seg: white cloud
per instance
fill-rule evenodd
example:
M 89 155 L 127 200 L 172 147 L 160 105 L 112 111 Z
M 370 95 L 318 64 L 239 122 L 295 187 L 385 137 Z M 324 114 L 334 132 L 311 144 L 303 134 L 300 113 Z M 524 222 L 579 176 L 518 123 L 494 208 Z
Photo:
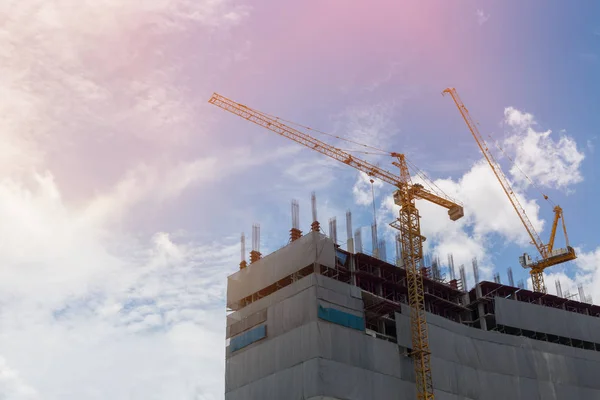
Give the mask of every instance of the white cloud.
M 465 264 L 468 272 L 471 268 L 471 258 L 478 257 L 481 278 L 490 278 L 493 267 L 491 263 L 490 251 L 492 235 L 499 235 L 501 241 L 527 246 L 529 238 L 519 218 L 486 162 L 482 160 L 475 164 L 466 174 L 457 181 L 447 180 L 436 180 L 435 183 L 449 196 L 463 202 L 465 215 L 461 220 L 453 222 L 448 218 L 446 210 L 432 204 L 421 201 L 423 211 L 422 228 L 425 235 L 430 236 L 434 244 L 431 251 L 442 254 L 457 253 L 454 257 L 457 265 Z M 517 192 L 519 200 L 537 231 L 542 231 L 543 221 L 538 217 L 539 207 L 535 201 L 529 200 Z
M 487 22 L 489 20 L 490 16 L 489 14 L 485 14 L 485 13 L 483 10 L 479 9 L 476 12 L 477 18 L 477 22 L 480 26 Z
M 17 372 L 9 367 L 4 359 L 0 357 L 0 398 L 10 400 L 35 400 L 40 398 L 36 391 L 23 382 Z
M 335 179 L 335 170 L 340 167 L 338 163 L 325 157 L 310 153 L 296 156 L 283 171 L 287 181 L 292 182 L 296 186 L 318 190 L 328 188 Z M 289 150 L 293 150 L 290 155 L 296 153 L 296 150 L 304 150 L 299 146 L 296 145 Z
M 590 251 L 586 252 L 579 248 L 575 248 L 578 258 L 572 262 L 555 266 L 545 271 L 545 283 L 549 293 L 557 294 L 555 282 L 560 280 L 563 296 L 566 296 L 567 292 L 571 295 L 575 295 L 574 299 L 586 302 L 586 299 L 580 299 L 578 290 L 581 286 L 586 297 L 591 296 L 593 302 L 597 304 L 600 300 L 600 247 Z M 529 287 L 531 285 L 529 280 Z
M 18 186 L 0 185 L 0 211 L 5 221 L 0 228 L 3 246 L 0 258 L 3 267 L 0 271 L 0 326 L 0 354 L 20 372 L 21 378 L 0 362 L 0 393 L 12 393 L 6 398 L 35 399 L 35 393 L 44 393 L 44 399 L 82 398 L 153 398 L 193 398 L 195 393 L 202 393 L 209 398 L 221 398 L 223 373 L 215 365 L 223 365 L 224 346 L 214 346 L 224 341 L 222 305 L 225 277 L 237 265 L 238 246 L 234 238 L 228 245 L 195 243 L 184 237 L 177 239 L 165 232 L 159 232 L 148 240 L 119 236 L 103 221 L 82 218 L 86 208 L 76 212 L 67 208 L 57 187 L 49 176 L 36 177 L 38 187 L 30 191 Z
M 573 185 L 584 180 L 579 169 L 585 156 L 578 149 L 575 139 L 561 132 L 557 141 L 552 135 L 552 131 L 539 131 L 535 130 L 536 123 L 533 114 L 522 112 L 512 107 L 507 107 L 505 111 L 505 122 L 511 130 L 508 137 L 504 141 L 504 146 L 514 157 L 515 164 L 511 167 L 510 172 L 513 178 L 517 183 L 526 187 L 529 183 L 523 172 L 538 185 L 551 188 L 567 190 Z
M 164 56 L 191 33 L 202 37 L 211 30 L 227 28 L 239 23 L 248 13 L 248 9 L 226 0 L 189 1 L 182 0 L 119 1 L 85 2 L 70 0 L 31 0 L 24 2 L 11 1 L 0 4 L 0 12 L 7 17 L 0 28 L 0 97 L 11 101 L 0 101 L 0 116 L 4 122 L 0 137 L 4 144 L 0 154 L 0 166 L 5 173 L 16 173 L 28 167 L 50 161 L 53 165 L 59 164 L 58 157 L 68 157 L 89 165 L 95 157 L 81 157 L 81 144 L 112 142 L 117 151 L 126 145 L 130 150 L 130 159 L 135 164 L 144 146 L 135 141 L 150 142 L 165 147 L 185 144 L 191 134 L 198 134 L 197 105 L 188 94 L 188 88 L 181 79 L 185 66 L 180 62 L 173 62 Z M 106 157 L 113 156 L 113 150 Z M 97 151 L 107 151 L 101 147 Z
M 516 128 L 522 131 L 527 129 L 531 126 L 535 124 L 534 116 L 530 113 L 522 112 L 512 107 L 507 107 L 504 111 L 504 116 L 506 124 L 513 128 Z
M 530 240 L 521 222 L 485 160 L 480 160 L 458 180 L 446 179 L 436 179 L 434 184 L 450 197 L 459 200 L 464 206 L 465 217 L 457 221 L 450 221 L 446 209 L 419 199 L 417 204 L 421 217 L 421 231 L 427 239 L 424 245 L 425 252 L 435 254 L 445 261 L 447 254 L 452 253 L 458 273 L 458 266 L 464 265 L 469 282 L 473 282 L 472 258 L 478 258 L 480 279 L 491 279 L 494 267 L 491 255 L 491 248 L 495 245 L 494 240 L 499 238 L 502 243 L 514 243 L 532 250 L 528 244 Z M 539 207 L 536 202 L 517 192 L 518 197 L 532 223 L 538 232 L 542 231 L 545 222 L 539 218 Z M 382 219 L 386 220 L 396 217 L 398 209 L 390 197 L 384 202 Z M 413 179 L 415 183 L 423 183 L 422 179 Z M 396 234 L 392 229 L 389 234 Z M 390 240 L 394 237 L 388 236 Z
M 238 241 L 232 238 L 213 243 L 201 243 L 185 232 L 132 233 L 127 216 L 145 203 L 154 206 L 175 199 L 192 186 L 216 180 L 261 162 L 244 148 L 232 149 L 233 159 L 183 157 L 191 136 L 204 134 L 205 123 L 188 91 L 185 67 L 175 50 L 192 36 L 195 44 L 207 35 L 240 23 L 249 11 L 226 0 L 172 0 L 83 2 L 71 0 L 0 2 L 0 13 L 7 16 L 0 26 L 0 115 L 2 119 L 0 163 L 0 324 L 0 399 L 149 399 L 222 398 L 224 353 L 224 278 L 238 262 Z M 265 160 L 285 155 L 277 150 Z M 72 178 L 80 173 L 81 181 Z
M 354 197 L 355 203 L 359 205 L 368 206 L 372 204 L 373 200 L 373 193 L 375 193 L 375 197 L 377 198 L 381 189 L 383 186 L 383 182 L 376 180 L 371 184 L 371 179 L 367 174 L 363 172 L 359 172 L 355 183 L 353 186 L 352 190 Z
M 478 257 L 481 279 L 490 279 L 494 270 L 492 249 L 510 243 L 516 244 L 532 254 L 535 250 L 530 244 L 530 237 L 486 161 L 482 159 L 477 162 L 459 179 L 437 179 L 434 183 L 451 198 L 456 199 L 464 204 L 465 215 L 461 220 L 453 222 L 448 218 L 446 210 L 425 201 L 416 201 L 421 215 L 421 230 L 428 239 L 425 243 L 425 251 L 435 253 L 445 260 L 446 254 L 453 253 L 456 266 L 463 264 L 471 282 L 472 277 L 471 258 Z M 534 129 L 536 122 L 533 115 L 508 106 L 505 110 L 505 123 L 512 130 L 503 143 L 507 154 L 514 156 L 517 166 L 510 169 L 512 184 L 518 199 L 538 234 L 542 234 L 545 225 L 540 216 L 540 206 L 526 195 L 527 182 L 518 168 L 522 170 L 539 185 L 561 189 L 569 188 L 583 179 L 579 168 L 584 156 L 578 150 L 574 139 L 561 132 L 561 138 L 557 141 L 550 136 L 551 132 L 539 132 Z M 581 266 L 599 265 L 594 255 L 582 254 L 577 262 L 579 270 L 576 282 L 585 283 L 593 291 L 591 281 L 593 274 Z M 392 218 L 391 209 L 397 215 L 397 208 L 389 198 L 383 205 L 385 218 Z M 362 197 L 354 195 L 358 204 L 367 198 L 364 192 Z M 415 182 L 424 183 L 419 178 Z
M 226 175 L 231 169 L 227 168 L 227 164 L 220 163 L 214 158 L 207 158 L 186 162 L 182 162 L 172 166 L 164 166 L 141 164 L 130 170 L 126 174 L 109 193 L 97 196 L 88 206 L 85 217 L 102 220 L 109 217 L 119 219 L 123 216 L 123 212 L 127 211 L 131 206 L 143 200 L 158 203 L 171 200 L 179 195 L 186 189 L 200 182 L 205 182 L 214 180 L 220 166 L 221 176 Z
M 585 252 L 581 249 L 577 247 L 578 258 L 573 262 L 576 266 L 575 273 L 575 281 L 579 284 L 583 284 L 586 295 L 591 295 L 596 304 L 600 302 L 600 246 L 594 250 L 589 252 Z
M 128 234 L 114 228 L 143 203 L 172 200 L 193 184 L 213 182 L 235 172 L 288 155 L 290 149 L 284 148 L 262 158 L 254 157 L 245 149 L 233 150 L 237 161 L 206 159 L 162 169 L 147 165 L 129 172 L 111 188 L 77 207 L 69 206 L 51 173 L 34 174 L 27 182 L 6 178 L 0 181 L 0 217 L 4 222 L 0 227 L 0 263 L 4 266 L 0 271 L 0 326 L 0 354 L 12 363 L 25 364 L 18 369 L 28 382 L 48 399 L 77 398 L 148 398 L 158 393 L 161 398 L 190 398 L 201 394 L 207 398 L 222 398 L 224 315 L 225 278 L 239 262 L 237 237 L 214 243 L 198 243 L 185 233 L 158 232 L 150 237 Z M 182 338 L 189 342 L 193 337 L 202 343 L 186 353 L 178 341 Z M 40 367 L 39 359 L 60 360 L 60 368 Z M 165 364 L 178 373 L 161 375 Z M 119 368 L 108 368 L 113 363 Z
M 341 131 L 343 137 L 359 143 L 383 149 L 387 149 L 391 139 L 397 130 L 394 124 L 394 114 L 403 100 L 403 97 L 393 101 L 387 101 L 374 104 L 350 106 L 344 112 L 337 116 L 339 127 L 335 131 Z M 351 143 L 341 142 L 338 147 L 364 151 L 374 151 Z

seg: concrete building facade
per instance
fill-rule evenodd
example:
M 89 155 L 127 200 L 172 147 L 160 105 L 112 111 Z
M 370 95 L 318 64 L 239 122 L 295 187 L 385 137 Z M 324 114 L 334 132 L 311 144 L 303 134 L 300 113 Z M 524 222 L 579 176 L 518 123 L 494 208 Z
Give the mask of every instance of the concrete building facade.
M 354 254 L 340 249 L 327 236 L 312 232 L 228 277 L 227 305 L 230 311 L 227 319 L 226 400 L 318 400 L 415 399 L 414 371 L 410 351 L 410 323 L 402 268 L 360 253 Z M 556 298 L 543 298 L 532 292 L 491 282 L 481 282 L 470 292 L 462 291 L 459 285 L 441 280 L 425 279 L 427 317 L 432 358 L 432 373 L 436 399 L 600 399 L 600 311 L 598 307 Z

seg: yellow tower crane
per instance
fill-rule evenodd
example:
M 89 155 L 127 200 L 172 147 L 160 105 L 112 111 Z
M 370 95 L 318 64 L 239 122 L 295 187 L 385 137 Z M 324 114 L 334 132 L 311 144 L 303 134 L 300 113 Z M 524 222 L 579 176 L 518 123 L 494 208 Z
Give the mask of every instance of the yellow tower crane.
M 576 259 L 576 252 L 569 244 L 562 208 L 556 204 L 554 208 L 554 219 L 548 244 L 544 244 L 526 214 L 507 178 L 502 171 L 500 166 L 493 156 L 470 115 L 468 110 L 461 100 L 455 88 L 447 88 L 441 93 L 450 95 L 454 101 L 460 113 L 483 154 L 527 231 L 531 239 L 531 242 L 536 248 L 542 258 L 534 260 L 526 253 L 519 257 L 520 264 L 524 268 L 529 268 L 532 280 L 533 290 L 537 292 L 546 293 L 546 288 L 542 272 L 548 267 Z M 566 243 L 566 248 L 555 249 L 554 244 L 559 218 L 561 220 Z M 544 195 L 545 200 L 549 198 Z
M 278 119 L 233 101 L 225 97 L 215 93 L 208 102 L 212 104 L 327 156 L 353 167 L 373 178 L 377 178 L 395 186 L 394 202 L 400 206 L 399 217 L 390 225 L 399 230 L 401 234 L 402 253 L 407 273 L 411 326 L 412 346 L 411 355 L 414 361 L 417 400 L 434 400 L 430 362 L 430 354 L 425 309 L 422 271 L 423 245 L 424 238 L 421 234 L 419 213 L 415 205 L 415 199 L 424 199 L 447 209 L 450 219 L 454 221 L 464 216 L 463 207 L 446 196 L 433 193 L 419 184 L 412 184 L 405 155 L 397 153 L 390 153 L 396 160 L 392 164 L 400 168 L 400 174 L 396 175 L 375 165 L 355 157 L 347 152 L 330 145 L 285 124 Z

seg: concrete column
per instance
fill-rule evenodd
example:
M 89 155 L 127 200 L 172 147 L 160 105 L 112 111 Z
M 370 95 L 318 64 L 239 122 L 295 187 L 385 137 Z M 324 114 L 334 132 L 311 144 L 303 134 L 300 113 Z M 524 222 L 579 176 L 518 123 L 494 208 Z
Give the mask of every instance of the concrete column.
M 357 286 L 355 271 L 356 272 L 355 256 L 354 254 L 350 254 L 349 257 L 349 268 L 351 272 L 351 283 L 353 286 Z
M 476 298 L 478 299 L 484 296 L 482 294 L 481 286 L 478 282 L 475 287 L 476 294 Z
M 353 238 L 349 238 L 347 241 L 347 251 L 350 253 L 354 253 L 354 242 Z
M 468 292 L 463 295 L 463 305 L 465 305 L 465 306 L 469 304 L 470 304 L 469 292 L 468 294 Z
M 481 329 L 487 331 L 487 322 L 485 319 L 485 313 L 484 304 L 481 302 L 479 302 L 479 299 L 483 297 L 482 293 L 481 286 L 478 282 L 475 287 L 476 297 L 478 302 L 477 309 L 478 313 L 478 317 L 480 324 Z
M 481 329 L 487 331 L 487 321 L 486 321 L 484 316 L 485 316 L 484 304 L 482 303 L 478 303 L 478 315 Z

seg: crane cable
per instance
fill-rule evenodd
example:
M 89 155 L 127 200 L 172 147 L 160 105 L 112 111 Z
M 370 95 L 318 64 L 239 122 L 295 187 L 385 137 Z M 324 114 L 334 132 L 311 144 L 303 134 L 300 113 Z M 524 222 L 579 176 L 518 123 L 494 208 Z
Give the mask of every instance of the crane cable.
M 258 112 L 270 118 L 290 124 L 314 132 L 341 140 L 350 143 L 369 149 L 377 151 L 377 153 L 368 151 L 348 149 L 338 149 L 343 151 L 371 155 L 391 155 L 392 153 L 376 147 L 374 146 L 368 145 L 340 136 L 332 134 L 313 128 L 304 125 L 296 122 L 272 115 L 259 111 Z M 417 175 L 422 179 L 425 184 L 435 193 L 441 194 L 447 198 L 452 199 L 421 170 L 413 163 L 405 158 L 407 163 L 415 173 Z
M 447 198 L 451 200 L 456 204 L 460 204 L 459 202 L 448 195 L 431 179 L 427 175 L 424 171 L 420 170 L 416 165 L 407 159 L 406 158 L 406 162 L 412 171 L 413 169 L 415 175 L 419 176 L 432 192 Z
M 488 136 L 498 150 L 511 162 L 530 183 L 536 190 L 540 193 L 544 200 L 548 201 L 551 205 L 555 206 L 555 203 L 542 191 L 541 187 L 534 182 L 519 166 L 513 158 L 504 151 L 504 150 L 499 144 L 492 136 L 490 133 Z
M 377 153 L 359 150 L 339 149 L 343 151 L 372 155 L 390 155 L 392 153 L 379 148 L 354 141 L 341 136 L 335 135 L 297 123 L 293 121 L 284 119 L 261 111 L 253 110 L 276 120 L 281 121 L 324 135 L 328 136 L 360 146 L 377 151 Z M 489 133 L 488 136 L 503 155 L 509 159 L 513 164 L 542 196 L 547 201 L 554 206 L 555 204 L 541 189 L 518 165 L 502 148 L 494 138 Z M 415 172 L 425 183 L 432 191 L 440 193 L 449 198 L 433 181 L 428 178 L 426 174 L 422 171 L 413 163 L 406 159 L 407 164 L 409 164 Z M 477 121 L 476 125 L 480 125 Z
M 262 112 L 258 112 L 273 119 L 297 126 L 310 131 L 316 132 L 320 134 L 328 136 L 360 146 L 366 148 L 378 151 L 380 153 L 374 153 L 366 152 L 358 150 L 351 150 L 357 152 L 368 154 L 389 155 L 392 153 L 379 148 L 361 143 L 339 136 L 335 135 L 312 128 L 293 121 L 288 120 Z

